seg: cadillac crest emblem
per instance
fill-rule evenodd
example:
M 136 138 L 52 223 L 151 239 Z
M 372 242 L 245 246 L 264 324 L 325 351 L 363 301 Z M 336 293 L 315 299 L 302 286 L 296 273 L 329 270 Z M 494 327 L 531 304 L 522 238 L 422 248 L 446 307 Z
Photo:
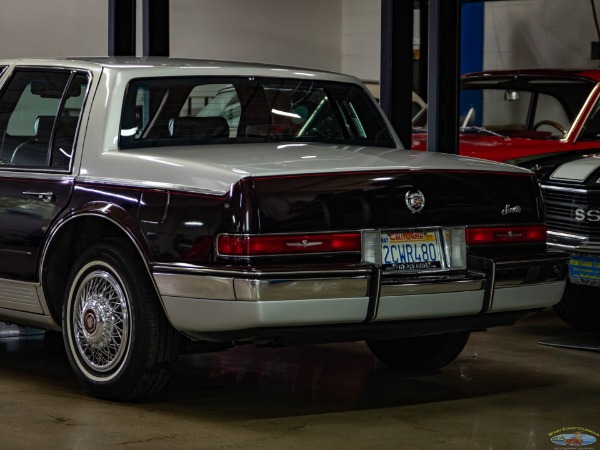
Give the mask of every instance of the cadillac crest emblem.
M 425 205 L 425 199 L 424 194 L 418 190 L 414 191 L 410 190 L 405 193 L 405 202 L 408 209 L 413 213 L 418 213 L 422 211 Z

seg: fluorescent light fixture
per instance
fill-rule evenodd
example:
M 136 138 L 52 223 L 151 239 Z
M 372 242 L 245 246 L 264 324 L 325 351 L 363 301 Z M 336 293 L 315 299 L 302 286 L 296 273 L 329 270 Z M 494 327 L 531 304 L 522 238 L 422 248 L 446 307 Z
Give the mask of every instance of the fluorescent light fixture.
M 270 111 L 274 114 L 292 118 L 297 119 L 301 119 L 301 116 L 295 113 L 282 111 L 274 109 L 273 109 Z

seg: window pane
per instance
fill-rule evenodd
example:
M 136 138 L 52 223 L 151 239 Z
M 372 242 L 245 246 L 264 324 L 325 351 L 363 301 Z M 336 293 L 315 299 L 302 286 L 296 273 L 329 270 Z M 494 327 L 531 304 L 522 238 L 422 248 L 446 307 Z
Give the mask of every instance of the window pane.
M 52 168 L 66 169 L 70 166 L 70 162 L 73 154 L 75 139 L 81 113 L 83 106 L 88 84 L 88 76 L 81 74 L 74 77 L 68 90 L 68 95 L 56 128 L 53 144 L 51 163 Z
M 198 78 L 142 79 L 133 81 L 128 88 L 121 123 L 120 148 L 127 148 L 198 144 L 209 143 L 262 142 L 275 140 L 320 142 L 393 147 L 394 142 L 370 97 L 360 87 L 348 84 L 270 78 L 203 77 Z
M 0 162 L 4 164 L 37 167 L 51 167 L 59 169 L 68 169 L 72 155 L 74 140 L 87 89 L 88 79 L 87 75 L 75 74 L 67 90 L 67 85 L 72 76 L 72 71 L 60 71 L 46 72 L 35 70 L 18 70 L 11 79 L 0 100 L 0 130 L 3 136 L 2 145 L 0 149 Z M 48 155 L 51 147 L 53 152 Z

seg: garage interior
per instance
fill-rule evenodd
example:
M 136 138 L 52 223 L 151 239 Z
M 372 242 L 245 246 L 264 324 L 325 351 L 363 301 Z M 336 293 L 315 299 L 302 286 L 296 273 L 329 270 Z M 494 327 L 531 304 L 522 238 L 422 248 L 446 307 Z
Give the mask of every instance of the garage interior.
M 548 309 L 511 327 L 473 333 L 467 347 L 454 363 L 434 373 L 411 374 L 389 369 L 377 362 L 363 343 L 316 345 L 275 349 L 243 346 L 220 353 L 181 355 L 168 386 L 152 401 L 123 404 L 91 398 L 78 385 L 66 359 L 60 334 L 0 323 L 0 432 L 3 448 L 214 448 L 433 449 L 557 449 L 550 437 L 565 429 L 580 428 L 597 437 L 600 430 L 598 367 L 600 360 L 600 333 L 574 330 Z M 234 59 L 312 67 L 349 73 L 381 85 L 381 103 L 404 142 L 410 141 L 410 86 L 428 100 L 431 122 L 428 132 L 429 151 L 457 152 L 457 78 L 466 70 L 537 67 L 596 67 L 599 62 L 591 58 L 590 43 L 599 40 L 592 16 L 593 0 L 411 1 L 376 0 L 292 1 L 187 0 L 83 2 L 75 0 L 33 6 L 18 0 L 7 0 L 0 24 L 3 56 L 128 55 Z M 70 30 L 54 38 L 68 21 Z

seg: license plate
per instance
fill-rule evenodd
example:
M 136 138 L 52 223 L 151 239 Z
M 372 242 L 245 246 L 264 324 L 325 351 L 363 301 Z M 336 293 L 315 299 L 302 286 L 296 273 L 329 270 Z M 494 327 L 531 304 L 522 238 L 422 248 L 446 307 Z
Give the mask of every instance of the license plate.
M 570 278 L 573 283 L 579 284 L 600 285 L 600 257 L 577 255 L 573 255 L 570 260 L 569 265 L 569 272 Z
M 403 231 L 381 232 L 382 260 L 383 264 L 392 267 L 397 270 L 414 270 L 433 269 L 440 268 L 442 255 L 440 249 L 438 232 L 435 230 L 401 230 Z

